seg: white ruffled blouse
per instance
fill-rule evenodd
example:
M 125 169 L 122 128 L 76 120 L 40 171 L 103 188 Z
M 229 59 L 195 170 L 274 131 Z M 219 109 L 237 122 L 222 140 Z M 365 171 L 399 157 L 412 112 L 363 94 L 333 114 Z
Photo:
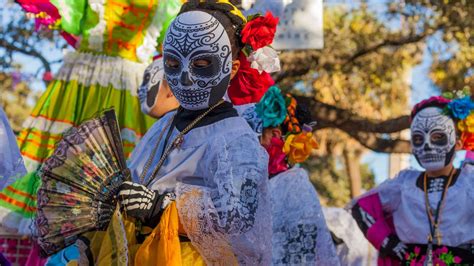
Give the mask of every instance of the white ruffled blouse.
M 257 138 L 245 121 L 240 117 L 230 117 L 208 125 L 193 129 L 185 135 L 183 145 L 171 152 L 149 187 L 161 193 L 175 191 L 179 216 L 189 238 L 208 264 L 232 265 L 237 263 L 248 265 L 269 265 L 271 261 L 271 226 L 272 222 L 267 169 L 268 155 L 260 145 Z M 170 119 L 174 117 L 175 111 L 164 116 L 148 131 L 134 151 L 129 162 L 133 180 L 138 183 L 145 164 L 151 154 L 161 132 Z M 164 149 L 162 140 L 145 179 L 146 184 L 150 179 L 150 175 L 159 160 Z M 179 132 L 175 127 L 167 143 L 171 143 Z
M 414 170 L 404 170 L 393 179 L 388 180 L 382 183 L 379 187 L 375 189 L 379 194 L 384 211 L 392 213 L 396 232 L 401 241 L 405 243 L 413 243 L 426 244 L 428 237 L 430 228 L 426 212 L 424 191 L 416 186 L 417 179 L 422 172 Z M 456 182 L 448 188 L 444 203 L 442 207 L 440 221 L 440 231 L 442 235 L 442 245 L 455 247 L 474 242 L 474 167 L 470 165 L 465 165 L 461 170 Z M 441 197 L 442 191 L 429 193 L 429 201 L 432 208 L 436 209 L 438 202 Z

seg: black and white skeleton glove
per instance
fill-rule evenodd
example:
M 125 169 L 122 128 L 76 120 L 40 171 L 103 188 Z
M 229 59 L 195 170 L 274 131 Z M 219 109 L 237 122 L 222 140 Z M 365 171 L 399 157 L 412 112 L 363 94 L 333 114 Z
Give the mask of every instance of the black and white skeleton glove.
M 129 215 L 142 221 L 147 226 L 155 227 L 159 222 L 163 211 L 175 198 L 174 193 L 170 193 L 160 194 L 156 191 L 151 190 L 140 184 L 126 181 L 120 186 L 119 198 L 120 204 L 123 210 Z
M 407 251 L 407 247 L 398 237 L 398 236 L 392 234 L 385 238 L 380 249 L 380 253 L 384 255 L 386 255 L 398 258 L 398 259 L 403 260 Z

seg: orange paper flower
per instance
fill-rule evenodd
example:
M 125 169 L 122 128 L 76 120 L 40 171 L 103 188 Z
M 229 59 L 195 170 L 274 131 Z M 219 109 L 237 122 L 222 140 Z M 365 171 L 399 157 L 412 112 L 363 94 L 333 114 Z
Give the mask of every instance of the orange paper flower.
M 302 133 L 289 135 L 286 139 L 285 144 L 282 150 L 287 154 L 289 162 L 292 164 L 301 163 L 305 161 L 310 155 L 313 149 L 318 148 L 318 145 L 313 136 L 312 132 L 300 132 Z
M 474 151 L 474 134 L 469 132 L 462 132 L 461 137 L 461 139 L 463 143 L 463 149 L 467 151 Z

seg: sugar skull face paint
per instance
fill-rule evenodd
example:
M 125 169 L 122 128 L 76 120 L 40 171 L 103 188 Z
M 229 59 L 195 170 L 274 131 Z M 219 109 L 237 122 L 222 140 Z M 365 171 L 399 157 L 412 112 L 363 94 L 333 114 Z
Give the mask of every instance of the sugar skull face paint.
M 443 113 L 442 109 L 435 107 L 427 107 L 416 114 L 411 125 L 411 142 L 413 154 L 423 168 L 430 171 L 442 169 L 450 163 L 454 155 L 456 139 L 456 134 L 454 121 Z
M 163 59 L 159 58 L 149 65 L 145 71 L 142 83 L 138 90 L 138 94 L 141 106 L 142 112 L 146 114 L 150 114 L 151 110 L 158 104 L 156 100 L 162 82 L 164 77 L 164 72 Z
M 191 110 L 200 110 L 210 107 L 224 97 L 230 82 L 232 69 L 232 54 L 230 41 L 226 31 L 220 22 L 210 14 L 200 11 L 191 11 L 179 15 L 171 24 L 166 35 L 164 45 L 164 57 L 166 77 L 172 91 L 182 107 Z

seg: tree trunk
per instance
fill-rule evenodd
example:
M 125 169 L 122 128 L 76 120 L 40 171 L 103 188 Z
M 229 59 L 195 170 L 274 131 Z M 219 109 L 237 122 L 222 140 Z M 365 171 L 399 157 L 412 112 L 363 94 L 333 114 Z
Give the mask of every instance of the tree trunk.
M 345 149 L 343 152 L 343 154 L 345 161 L 346 170 L 349 177 L 350 185 L 351 197 L 354 198 L 360 195 L 362 186 L 361 182 L 360 159 L 360 155 L 354 151 Z

